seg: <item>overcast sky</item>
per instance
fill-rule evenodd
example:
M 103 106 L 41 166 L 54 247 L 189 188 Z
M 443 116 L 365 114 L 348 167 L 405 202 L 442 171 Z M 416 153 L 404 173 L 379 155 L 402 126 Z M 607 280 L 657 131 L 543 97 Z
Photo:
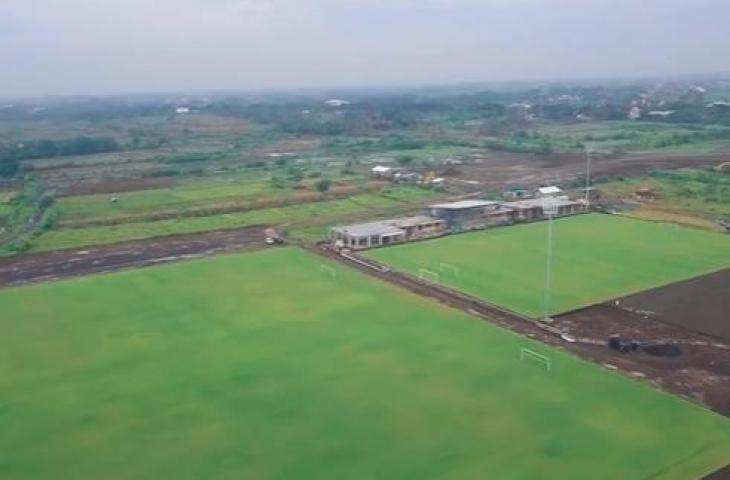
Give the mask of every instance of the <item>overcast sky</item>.
M 532 80 L 730 72 L 730 1 L 726 0 L 0 0 L 0 96 L 79 93 L 84 94 L 192 90 L 217 90 L 323 86 L 424 84 L 472 81 Z

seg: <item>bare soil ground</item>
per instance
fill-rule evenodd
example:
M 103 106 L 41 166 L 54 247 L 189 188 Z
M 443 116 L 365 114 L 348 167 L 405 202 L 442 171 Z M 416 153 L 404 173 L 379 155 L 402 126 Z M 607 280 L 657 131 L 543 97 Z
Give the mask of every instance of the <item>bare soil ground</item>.
M 216 253 L 245 249 L 265 248 L 264 239 L 265 226 L 253 226 L 239 229 L 216 231 L 197 234 L 177 235 L 137 241 L 126 242 L 83 250 L 76 249 L 55 251 L 41 254 L 25 255 L 0 260 L 0 288 L 16 286 L 25 284 L 130 268 L 134 268 L 205 256 Z
M 532 187 L 552 183 L 564 184 L 569 181 L 583 179 L 585 174 L 586 160 L 584 155 L 572 154 L 557 154 L 545 156 L 539 156 L 528 154 L 488 153 L 479 163 L 459 165 L 457 174 L 448 176 L 448 186 L 452 190 L 464 193 L 488 190 L 498 190 L 517 185 Z M 654 169 L 667 169 L 711 165 L 715 165 L 727 157 L 727 154 L 706 154 L 686 155 L 648 153 L 644 154 L 602 154 L 593 156 L 591 168 L 593 178 L 609 176 L 630 176 L 643 174 Z
M 60 196 L 92 195 L 96 194 L 117 193 L 164 188 L 169 188 L 176 185 L 177 181 L 171 178 L 149 178 L 131 179 L 109 178 L 100 178 L 93 181 L 86 182 L 70 185 L 61 192 Z
M 650 290 L 619 299 L 619 306 L 626 310 L 636 311 L 652 318 L 726 341 L 730 343 L 730 269 L 689 280 Z

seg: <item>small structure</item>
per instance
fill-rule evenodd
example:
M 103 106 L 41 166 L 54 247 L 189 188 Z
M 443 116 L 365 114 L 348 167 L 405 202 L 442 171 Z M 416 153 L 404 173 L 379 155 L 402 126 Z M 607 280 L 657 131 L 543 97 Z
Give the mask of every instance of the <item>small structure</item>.
M 676 112 L 673 110 L 655 110 L 654 111 L 650 111 L 646 114 L 649 116 L 654 117 L 666 118 L 674 114 Z
M 190 113 L 190 111 L 189 107 L 177 107 L 176 109 L 176 113 L 179 114 L 186 114 Z
M 508 222 L 511 215 L 507 208 L 503 207 L 499 202 L 482 200 L 464 200 L 455 202 L 438 204 L 429 206 L 429 211 L 431 216 L 444 220 L 449 229 L 454 232 L 483 228 Z
M 381 165 L 377 165 L 371 169 L 371 173 L 377 178 L 391 178 L 394 174 L 393 168 Z
M 329 99 L 324 101 L 324 103 L 328 106 L 337 108 L 338 107 L 346 106 L 351 104 L 351 102 L 346 100 L 334 98 L 335 99 Z
M 502 194 L 502 198 L 506 200 L 514 200 L 526 198 L 531 198 L 532 196 L 528 190 L 524 188 L 520 187 L 514 187 L 504 191 Z
M 544 187 L 537 188 L 536 195 L 540 197 L 554 197 L 560 195 L 564 192 L 559 187 L 555 186 L 546 186 Z
M 425 216 L 414 216 L 356 224 L 332 228 L 332 240 L 336 248 L 346 248 L 357 250 L 383 246 L 418 239 L 435 237 L 446 233 L 446 226 L 444 221 L 436 218 Z
M 423 181 L 423 177 L 420 173 L 416 172 L 397 172 L 392 175 L 393 181 L 397 183 L 414 184 L 420 183 Z

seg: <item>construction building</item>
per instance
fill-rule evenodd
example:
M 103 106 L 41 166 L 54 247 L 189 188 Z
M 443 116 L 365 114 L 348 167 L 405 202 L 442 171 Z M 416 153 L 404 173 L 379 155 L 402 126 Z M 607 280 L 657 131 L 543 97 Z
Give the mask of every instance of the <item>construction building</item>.
M 543 208 L 547 201 L 557 210 L 557 217 L 576 214 L 585 211 L 585 203 L 581 201 L 577 201 L 571 200 L 566 197 L 554 197 L 549 200 L 541 198 L 520 200 L 512 202 L 506 202 L 501 204 L 506 208 L 512 209 L 514 213 L 512 219 L 515 221 L 526 221 L 544 218 Z
M 430 205 L 429 210 L 431 216 L 441 219 L 445 222 L 449 230 L 453 232 L 458 232 L 509 223 L 512 213 L 510 209 L 495 201 L 475 200 L 465 200 L 455 202 Z
M 445 221 L 440 219 L 427 216 L 414 216 L 335 227 L 331 228 L 333 244 L 338 248 L 347 248 L 355 250 L 365 249 L 413 240 L 438 236 L 447 232 Z

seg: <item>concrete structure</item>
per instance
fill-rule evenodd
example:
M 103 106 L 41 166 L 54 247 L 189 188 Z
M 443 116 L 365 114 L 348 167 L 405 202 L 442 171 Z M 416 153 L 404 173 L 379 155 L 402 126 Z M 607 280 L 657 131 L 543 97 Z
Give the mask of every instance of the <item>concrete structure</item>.
M 332 228 L 332 240 L 336 248 L 346 248 L 357 250 L 393 244 L 416 239 L 433 237 L 444 234 L 446 230 L 445 222 L 436 218 L 425 216 L 415 216 L 384 220 L 344 226 Z
M 437 204 L 429 206 L 431 216 L 444 220 L 449 229 L 453 232 L 457 232 L 506 223 L 510 221 L 510 213 L 508 208 L 502 206 L 499 202 L 480 200 L 465 200 L 456 202 Z
M 509 208 L 514 211 L 512 219 L 516 221 L 523 221 L 543 218 L 543 206 L 547 200 L 540 198 L 528 199 L 511 202 L 507 202 L 502 204 L 505 208 Z M 566 197 L 556 197 L 549 200 L 557 210 L 557 216 L 564 216 L 576 214 L 585 211 L 585 202 L 571 200 Z

